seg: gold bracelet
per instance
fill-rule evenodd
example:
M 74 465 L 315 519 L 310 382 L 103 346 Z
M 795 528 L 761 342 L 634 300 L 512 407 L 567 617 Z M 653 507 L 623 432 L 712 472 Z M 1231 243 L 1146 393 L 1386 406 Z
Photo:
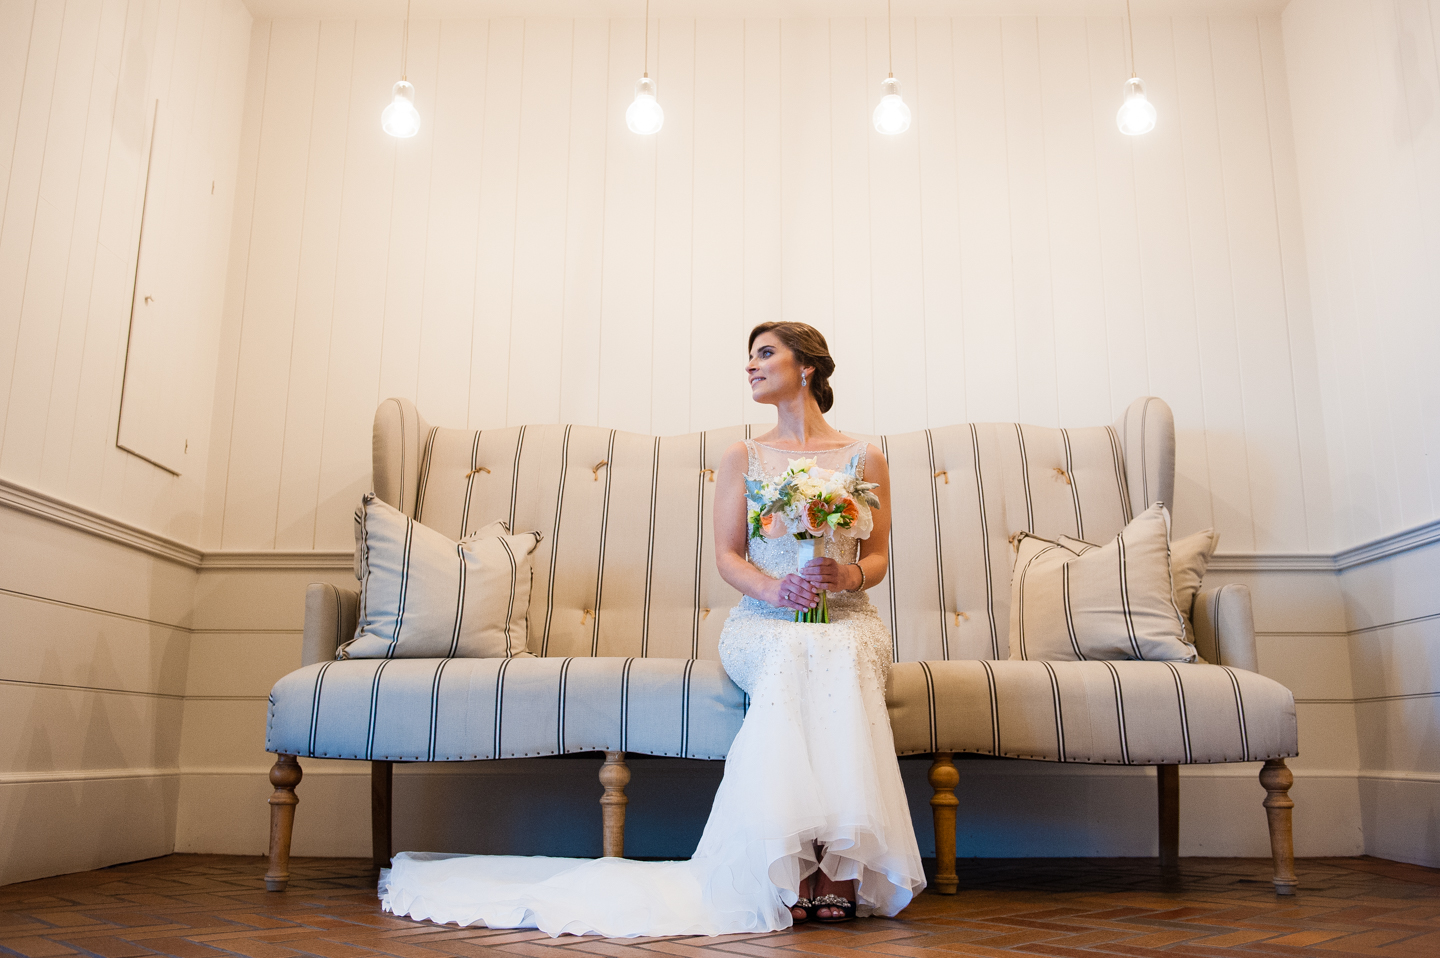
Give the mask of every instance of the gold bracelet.
M 865 571 L 859 560 L 857 560 L 849 564 L 856 567 L 860 572 L 862 578 L 860 584 L 857 588 L 847 591 L 854 592 L 859 592 L 864 591 L 866 587 L 867 579 Z

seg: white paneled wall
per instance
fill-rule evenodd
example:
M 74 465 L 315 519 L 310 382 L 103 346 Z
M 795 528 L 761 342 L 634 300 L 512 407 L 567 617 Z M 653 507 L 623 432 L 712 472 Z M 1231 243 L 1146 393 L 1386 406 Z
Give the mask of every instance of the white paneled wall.
M 250 16 L 239 0 L 30 0 L 0 4 L 0 366 L 0 476 L 192 543 L 199 537 L 216 347 L 218 343 Z M 198 305 L 193 395 L 176 395 L 172 401 L 192 407 L 190 467 L 179 478 L 115 447 L 151 125 L 158 99 L 179 141 L 194 144 L 176 178 L 215 182 L 207 215 L 194 218 L 198 228 L 182 240 L 201 270 L 178 280 Z
M 1349 545 L 1440 518 L 1440 381 L 1434 371 L 1440 352 L 1440 63 L 1440 2 L 1354 2 L 1350 0 L 1294 0 L 1283 17 L 1308 253 L 1328 445 L 1341 544 Z
M 169 541 L 148 554 L 113 541 L 137 537 L 125 522 L 193 543 L 198 539 L 244 88 L 251 17 L 239 0 L 5 0 L 0 6 L 0 484 L 0 727 L 0 884 L 172 852 L 180 790 L 179 765 L 195 568 L 154 553 L 187 553 Z M 196 341 L 209 343 L 194 357 L 196 393 L 172 398 L 191 410 L 193 468 L 178 478 L 115 447 L 151 123 L 157 98 L 178 135 L 191 143 L 183 179 L 216 183 L 188 244 L 186 272 L 169 277 L 194 296 Z M 35 512 L 70 515 L 69 527 L 34 516 Z
M 1326 435 L 1340 542 L 1349 545 L 1430 523 L 1429 542 L 1440 514 L 1440 384 L 1435 371 L 1440 342 L 1440 3 L 1294 0 L 1285 11 L 1283 27 L 1293 105 L 1295 137 Z M 1367 853 L 1440 865 L 1440 844 L 1431 825 L 1440 814 L 1440 772 L 1434 738 L 1440 718 L 1440 608 L 1435 585 L 1440 576 L 1440 546 L 1431 545 L 1346 570 L 1339 576 L 1347 606 Z
M 641 20 L 427 21 L 412 23 L 408 71 L 423 121 L 417 138 L 395 141 L 378 124 L 400 64 L 400 22 L 274 20 L 255 24 L 203 535 L 207 549 L 338 549 L 350 542 L 350 510 L 368 484 L 370 420 L 379 399 L 407 395 L 433 423 L 477 428 L 563 420 L 668 434 L 767 418 L 750 400 L 741 375 L 746 330 L 763 319 L 803 319 L 825 331 L 839 360 L 834 421 L 843 429 L 895 432 L 973 419 L 1073 425 L 1107 422 L 1137 394 L 1161 394 L 1174 406 L 1180 434 L 1177 528 L 1219 527 L 1226 551 L 1329 551 L 1329 494 L 1278 17 L 1147 18 L 1136 22 L 1136 58 L 1161 117 L 1152 135 L 1128 140 L 1113 123 L 1128 66 L 1119 18 L 896 19 L 894 65 L 915 120 L 906 136 L 882 137 L 869 124 L 887 62 L 884 20 L 659 20 L 651 35 L 651 62 L 667 124 L 655 138 L 630 135 L 622 120 L 643 60 Z

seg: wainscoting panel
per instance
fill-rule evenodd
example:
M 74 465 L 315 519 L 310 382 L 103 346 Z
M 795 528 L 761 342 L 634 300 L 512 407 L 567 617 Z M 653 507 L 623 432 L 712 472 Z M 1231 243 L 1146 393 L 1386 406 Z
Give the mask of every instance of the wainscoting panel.
M 0 617 L 5 622 L 0 638 L 0 753 L 0 884 L 164 854 L 172 850 L 179 786 L 181 733 L 188 672 L 190 607 L 198 573 L 193 567 L 10 507 L 0 506 Z

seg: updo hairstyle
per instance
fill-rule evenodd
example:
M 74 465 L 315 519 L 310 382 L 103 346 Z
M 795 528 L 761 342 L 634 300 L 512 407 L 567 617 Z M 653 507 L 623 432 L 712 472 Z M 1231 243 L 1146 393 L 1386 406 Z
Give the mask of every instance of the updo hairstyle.
M 808 378 L 808 387 L 814 396 L 822 413 L 828 412 L 833 405 L 833 390 L 828 380 L 835 370 L 835 363 L 829 352 L 825 338 L 818 330 L 808 324 L 797 322 L 767 322 L 756 326 L 750 333 L 747 348 L 752 348 L 757 337 L 767 332 L 773 333 L 778 340 L 792 350 L 799 365 L 813 367 L 814 371 Z

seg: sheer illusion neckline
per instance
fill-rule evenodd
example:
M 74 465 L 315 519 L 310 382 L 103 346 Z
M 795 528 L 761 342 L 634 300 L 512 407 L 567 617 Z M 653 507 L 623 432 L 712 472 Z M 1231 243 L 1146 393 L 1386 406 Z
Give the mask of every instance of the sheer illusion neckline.
M 760 447 L 774 452 L 817 455 L 842 451 L 857 445 L 864 444 L 865 440 L 855 440 L 845 445 L 828 449 L 810 450 L 788 449 L 770 445 L 761 441 L 752 439 L 751 442 Z

